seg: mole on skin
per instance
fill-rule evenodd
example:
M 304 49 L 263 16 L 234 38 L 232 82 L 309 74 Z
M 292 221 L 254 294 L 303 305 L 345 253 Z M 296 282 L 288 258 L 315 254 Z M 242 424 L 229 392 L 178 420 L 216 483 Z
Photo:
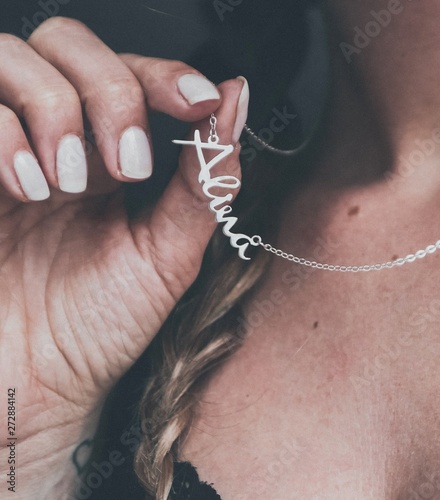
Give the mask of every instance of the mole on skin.
M 349 217 L 350 216 L 354 216 L 359 214 L 360 208 L 359 206 L 355 206 L 351 208 L 350 208 L 348 212 Z

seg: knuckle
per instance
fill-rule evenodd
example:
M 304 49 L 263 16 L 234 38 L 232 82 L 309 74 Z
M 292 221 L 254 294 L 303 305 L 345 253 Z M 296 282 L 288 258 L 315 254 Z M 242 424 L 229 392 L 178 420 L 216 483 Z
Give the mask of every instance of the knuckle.
M 87 95 L 86 101 L 90 101 L 94 95 L 105 109 L 113 111 L 121 112 L 125 111 L 130 112 L 137 110 L 145 102 L 145 98 L 143 90 L 136 78 L 129 75 L 124 77 L 112 78 L 101 81 L 99 88 L 97 88 Z
M 83 23 L 75 19 L 59 16 L 54 16 L 49 18 L 43 22 L 37 27 L 29 38 L 27 42 L 31 44 L 40 38 L 45 37 L 48 33 L 52 33 L 54 31 L 74 31 L 76 32 L 80 30 L 88 29 Z
M 38 89 L 33 96 L 29 96 L 28 101 L 24 100 L 24 107 L 27 108 L 37 107 L 40 112 L 43 111 L 52 114 L 57 114 L 59 111 L 69 109 L 80 106 L 80 102 L 79 97 L 75 90 L 67 85 L 55 85 L 53 86 L 48 86 Z
M 155 80 L 159 83 L 163 80 L 163 78 L 169 77 L 170 74 L 183 73 L 181 74 L 192 72 L 194 71 L 190 66 L 183 62 L 178 60 L 168 60 L 157 58 L 151 58 L 148 63 L 142 68 L 141 73 L 141 77 L 147 80 L 154 76 Z
M 26 46 L 26 42 L 25 42 L 19 38 L 14 35 L 7 33 L 0 33 L 0 47 L 2 52 L 6 50 L 16 49 L 14 50 L 20 49 Z
M 194 68 L 182 61 L 176 60 L 170 60 L 169 63 L 167 70 L 170 72 L 177 73 L 192 73 L 194 72 Z
M 135 97 L 139 99 L 141 95 L 141 90 L 140 86 L 136 80 L 132 77 L 128 76 L 129 77 L 125 77 L 108 80 L 103 82 L 104 83 L 103 90 L 107 96 L 119 99 L 123 99 L 127 94 L 131 96 Z
M 20 39 L 14 35 L 7 33 L 0 33 L 0 43 L 3 44 L 8 44 L 15 43 L 13 44 L 24 43 L 21 39 Z

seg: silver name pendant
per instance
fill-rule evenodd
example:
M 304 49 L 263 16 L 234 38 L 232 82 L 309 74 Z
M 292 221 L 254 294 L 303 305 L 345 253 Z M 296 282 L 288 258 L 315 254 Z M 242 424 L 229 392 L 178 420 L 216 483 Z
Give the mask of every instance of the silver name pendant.
M 223 232 L 230 240 L 231 246 L 238 249 L 239 257 L 245 260 L 251 260 L 245 255 L 249 245 L 256 246 L 261 246 L 268 252 L 302 266 L 323 270 L 346 273 L 353 273 L 379 271 L 396 267 L 422 259 L 440 250 L 440 240 L 429 246 L 405 257 L 383 263 L 356 266 L 350 265 L 336 265 L 308 260 L 283 251 L 263 242 L 262 237 L 258 235 L 250 236 L 240 233 L 233 233 L 232 230 L 238 219 L 229 215 L 232 211 L 232 207 L 226 203 L 232 202 L 233 193 L 228 193 L 223 196 L 218 196 L 211 193 L 211 188 L 234 189 L 240 188 L 241 183 L 236 177 L 229 175 L 222 175 L 211 178 L 211 169 L 223 159 L 230 155 L 235 148 L 231 145 L 220 145 L 216 129 L 217 120 L 213 113 L 210 120 L 211 129 L 208 142 L 202 142 L 199 130 L 195 130 L 193 141 L 173 140 L 175 144 L 190 145 L 195 146 L 200 166 L 199 182 L 202 186 L 204 194 L 210 199 L 209 208 L 214 213 L 217 223 L 224 223 Z M 203 150 L 215 150 L 220 152 L 210 161 L 206 162 Z
M 232 208 L 228 203 L 232 201 L 234 196 L 230 192 L 222 196 L 218 196 L 210 192 L 212 188 L 218 188 L 230 190 L 236 189 L 241 186 L 240 180 L 231 175 L 220 175 L 212 178 L 211 169 L 234 151 L 233 145 L 223 145 L 219 144 L 219 139 L 215 132 L 216 118 L 211 115 L 211 132 L 208 142 L 202 142 L 199 129 L 194 131 L 194 141 L 174 140 L 172 142 L 178 144 L 195 146 L 200 166 L 200 171 L 198 180 L 202 187 L 203 193 L 210 199 L 209 208 L 215 215 L 216 223 L 225 223 L 222 230 L 225 235 L 230 238 L 230 242 L 231 246 L 238 249 L 239 256 L 244 260 L 251 260 L 245 254 L 250 244 L 253 246 L 259 246 L 262 241 L 254 237 L 250 237 L 244 234 L 231 232 L 238 219 L 230 215 Z M 220 151 L 210 162 L 206 162 L 203 151 L 208 150 Z

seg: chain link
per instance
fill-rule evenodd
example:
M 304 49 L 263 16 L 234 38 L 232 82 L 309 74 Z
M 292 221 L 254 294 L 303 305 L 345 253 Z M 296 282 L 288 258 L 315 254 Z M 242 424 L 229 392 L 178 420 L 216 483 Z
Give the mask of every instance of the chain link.
M 219 142 L 219 138 L 216 131 L 217 119 L 214 114 L 215 113 L 212 113 L 210 119 L 210 131 L 209 142 L 217 144 Z
M 352 266 L 334 265 L 312 261 L 289 254 L 278 249 L 269 244 L 263 242 L 261 236 L 255 235 L 252 239 L 256 246 L 259 245 L 263 247 L 266 251 L 274 254 L 280 257 L 300 265 L 308 267 L 336 272 L 351 273 L 378 271 L 385 269 L 389 269 L 403 265 L 407 263 L 412 263 L 419 259 L 421 259 L 440 250 L 440 240 L 434 244 L 428 246 L 424 249 L 418 251 L 414 254 L 410 254 L 403 258 L 378 264 L 365 265 L 359 266 Z

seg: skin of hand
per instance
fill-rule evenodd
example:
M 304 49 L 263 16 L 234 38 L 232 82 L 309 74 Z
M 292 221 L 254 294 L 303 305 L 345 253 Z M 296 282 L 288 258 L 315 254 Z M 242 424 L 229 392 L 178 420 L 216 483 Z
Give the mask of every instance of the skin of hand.
M 237 110 L 244 84 L 241 79 L 229 80 L 210 90 L 208 79 L 202 88 L 206 98 L 197 102 L 192 91 L 178 85 L 182 75 L 202 75 L 182 62 L 154 59 L 128 54 L 117 56 L 85 26 L 73 19 L 51 18 L 36 30 L 27 43 L 10 35 L 0 34 L 0 122 L 1 189 L 0 204 L 0 340 L 1 394 L 6 395 L 9 387 L 17 387 L 17 410 L 22 470 L 51 450 L 49 431 L 58 432 L 58 449 L 75 444 L 85 421 L 98 410 L 107 392 L 146 348 L 178 300 L 196 277 L 205 248 L 215 227 L 212 213 L 200 206 L 208 206 L 198 183 L 198 163 L 194 147 L 183 147 L 177 171 L 156 205 L 130 221 L 123 204 L 122 182 L 137 181 L 121 172 L 121 148 L 134 149 L 132 137 L 124 147 L 119 141 L 125 131 L 133 126 L 149 135 L 147 110 L 159 111 L 192 123 L 206 139 L 209 132 L 209 114 L 215 111 L 218 119 L 217 131 L 223 144 L 235 143 L 235 150 L 221 165 L 225 174 L 240 177 L 238 136 L 233 130 L 246 119 Z M 96 148 L 87 154 L 89 185 L 83 192 L 67 193 L 60 189 L 57 167 L 57 147 L 65 137 L 77 136 L 84 145 L 84 118 L 89 121 L 95 134 Z M 17 151 L 25 151 L 36 160 L 50 189 L 50 198 L 36 202 L 29 200 L 14 167 Z M 5 454 L 6 421 L 0 420 L 1 454 Z M 187 213 L 187 207 L 194 209 L 191 218 Z M 141 165 L 147 178 L 149 169 Z M 131 158 L 134 163 L 147 160 Z M 24 132 L 20 119 L 27 125 Z

